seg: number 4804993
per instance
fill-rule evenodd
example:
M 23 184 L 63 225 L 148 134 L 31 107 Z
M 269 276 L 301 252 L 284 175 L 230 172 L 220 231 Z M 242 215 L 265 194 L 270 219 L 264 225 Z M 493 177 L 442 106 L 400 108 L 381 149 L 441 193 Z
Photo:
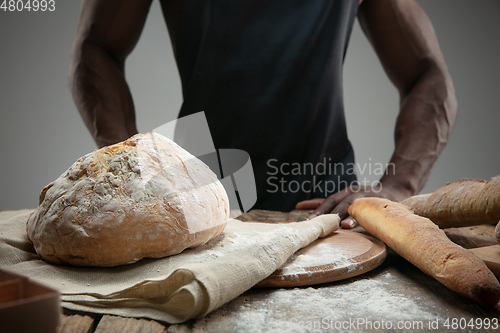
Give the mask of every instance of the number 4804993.
M 0 10 L 13 12 L 16 11 L 55 11 L 55 0 L 3 0 L 0 6 Z

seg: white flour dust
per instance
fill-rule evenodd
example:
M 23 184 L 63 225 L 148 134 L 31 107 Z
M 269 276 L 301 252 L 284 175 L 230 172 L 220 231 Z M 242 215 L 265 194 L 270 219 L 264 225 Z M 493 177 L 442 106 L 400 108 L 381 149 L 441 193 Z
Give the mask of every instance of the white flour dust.
M 281 275 L 292 275 L 302 273 L 308 273 L 307 267 L 313 267 L 329 265 L 336 268 L 347 267 L 349 272 L 355 269 L 356 265 L 350 256 L 351 256 L 349 252 L 338 248 L 332 248 L 329 244 L 321 243 L 316 245 L 316 251 L 304 253 L 299 252 L 291 256 L 282 268 Z
M 427 320 L 436 317 L 436 312 L 422 308 L 409 295 L 394 291 L 391 287 L 391 281 L 398 278 L 387 272 L 373 279 L 361 279 L 348 283 L 324 287 L 295 288 L 291 289 L 272 289 L 245 297 L 245 294 L 208 315 L 203 321 L 198 321 L 190 328 L 190 332 L 215 332 L 219 331 L 252 332 L 270 331 L 275 332 L 309 332 L 324 331 L 304 328 L 304 321 L 343 321 L 360 318 L 375 321 L 390 321 L 394 323 L 405 320 Z M 180 332 L 183 325 L 179 325 Z M 301 326 L 298 321 L 303 321 Z

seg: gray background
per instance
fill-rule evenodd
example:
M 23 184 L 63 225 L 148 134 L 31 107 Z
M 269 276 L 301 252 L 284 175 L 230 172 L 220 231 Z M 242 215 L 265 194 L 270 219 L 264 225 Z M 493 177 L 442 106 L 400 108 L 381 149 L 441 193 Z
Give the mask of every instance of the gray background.
M 78 20 L 80 2 L 57 0 L 55 12 L 0 12 L 0 157 L 0 209 L 36 208 L 40 190 L 66 170 L 76 159 L 96 148 L 73 103 L 68 86 L 67 76 L 70 50 Z M 457 120 L 448 145 L 435 165 L 422 193 L 431 191 L 450 181 L 464 177 L 488 179 L 500 173 L 500 157 L 498 153 L 500 113 L 498 105 L 500 68 L 497 62 L 500 57 L 499 37 L 500 25 L 500 0 L 418 0 L 433 23 L 455 85 L 459 107 Z M 394 124 L 398 109 L 398 94 L 385 75 L 376 56 L 356 23 L 347 55 L 344 72 L 346 116 L 350 138 L 354 146 L 358 163 L 387 163 L 392 153 Z M 135 101 L 139 131 L 146 132 L 175 118 L 182 102 L 180 83 L 165 25 L 158 2 L 155 0 L 139 43 L 127 62 L 126 75 Z M 369 180 L 375 181 L 379 175 L 363 175 Z

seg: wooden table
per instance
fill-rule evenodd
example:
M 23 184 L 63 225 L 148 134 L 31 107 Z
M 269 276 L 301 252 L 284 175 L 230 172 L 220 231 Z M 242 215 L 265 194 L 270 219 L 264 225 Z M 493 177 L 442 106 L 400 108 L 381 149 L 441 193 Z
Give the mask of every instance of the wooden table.
M 252 289 L 203 318 L 176 325 L 171 325 L 145 319 L 124 318 L 115 316 L 71 312 L 65 309 L 62 326 L 57 331 L 62 333 L 111 332 L 247 332 L 268 330 L 285 332 L 295 328 L 298 332 L 316 330 L 323 331 L 337 331 L 342 330 L 361 331 L 371 328 L 386 332 L 391 331 L 398 331 L 396 325 L 401 325 L 410 331 L 426 332 L 438 325 L 439 331 L 447 330 L 445 324 L 447 318 L 450 331 L 465 331 L 499 332 L 500 328 L 480 329 L 470 326 L 464 327 L 464 323 L 478 325 L 500 318 L 500 304 L 493 308 L 486 308 L 476 304 L 448 289 L 432 278 L 427 276 L 390 249 L 386 261 L 376 269 L 363 275 L 342 281 L 309 287 L 282 289 Z M 466 248 L 474 248 L 496 244 L 493 225 L 447 229 L 446 232 L 450 239 Z M 243 221 L 273 222 L 280 223 L 304 220 L 307 211 L 296 211 L 284 213 L 255 210 L 242 215 L 238 218 Z M 360 226 L 353 231 L 365 232 Z

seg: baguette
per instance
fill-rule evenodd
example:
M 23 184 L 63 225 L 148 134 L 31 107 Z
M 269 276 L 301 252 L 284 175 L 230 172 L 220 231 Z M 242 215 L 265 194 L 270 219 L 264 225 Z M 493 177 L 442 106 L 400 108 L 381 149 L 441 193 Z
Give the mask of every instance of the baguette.
M 442 230 L 429 219 L 413 214 L 408 206 L 385 199 L 379 198 L 362 198 L 354 201 L 349 208 L 349 213 L 363 228 L 386 244 L 425 273 L 431 276 L 447 287 L 458 293 L 486 306 L 495 306 L 500 299 L 500 284 L 482 260 L 469 251 L 450 241 Z
M 478 179 L 462 179 L 449 183 L 429 194 L 417 195 L 402 201 L 402 203 L 412 208 L 415 214 L 426 217 L 430 219 L 441 228 L 469 226 L 483 224 L 490 224 L 497 223 L 500 218 L 500 176 L 495 176 L 488 182 Z

